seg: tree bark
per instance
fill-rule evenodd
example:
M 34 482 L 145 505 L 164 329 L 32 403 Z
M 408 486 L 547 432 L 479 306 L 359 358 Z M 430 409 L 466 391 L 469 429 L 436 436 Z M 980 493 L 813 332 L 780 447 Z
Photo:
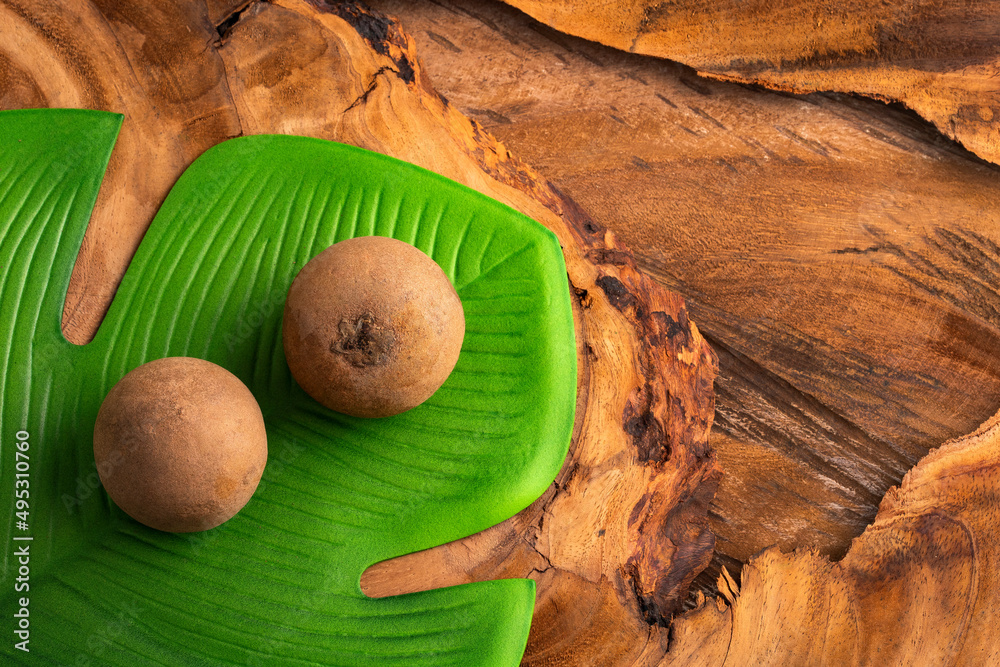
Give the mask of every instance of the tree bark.
M 394 22 L 353 2 L 330 3 L 299 0 L 182 2 L 155 5 L 79 0 L 53 6 L 5 0 L 0 3 L 0 77 L 3 109 L 33 106 L 90 107 L 125 113 L 125 123 L 74 273 L 64 317 L 65 336 L 81 344 L 92 337 L 136 246 L 174 181 L 200 152 L 221 141 L 242 134 L 287 133 L 338 140 L 416 163 L 483 192 L 529 215 L 554 231 L 563 247 L 573 296 L 579 363 L 577 419 L 570 455 L 555 483 L 537 502 L 513 519 L 471 538 L 372 567 L 362 582 L 369 595 L 384 595 L 498 577 L 531 577 L 538 583 L 538 600 L 526 660 L 530 664 L 630 664 L 644 651 L 664 654 L 670 616 L 679 608 L 691 579 L 709 562 L 714 542 L 705 517 L 720 474 L 706 441 L 713 417 L 716 360 L 679 298 L 637 270 L 632 254 L 560 192 L 434 91 L 409 39 Z

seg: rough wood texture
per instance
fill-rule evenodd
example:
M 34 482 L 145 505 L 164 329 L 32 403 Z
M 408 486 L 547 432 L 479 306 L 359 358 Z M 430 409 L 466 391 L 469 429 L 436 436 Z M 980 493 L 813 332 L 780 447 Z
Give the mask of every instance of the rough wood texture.
M 53 6 L 4 0 L 0 4 L 0 69 L 3 109 L 31 106 L 87 106 L 126 113 L 125 125 L 74 275 L 63 331 L 77 343 L 90 338 L 140 237 L 173 181 L 201 150 L 238 134 L 289 133 L 334 139 L 409 160 L 477 189 L 529 215 L 554 230 L 563 246 L 574 299 L 580 374 L 576 427 L 570 457 L 555 483 L 539 501 L 510 521 L 466 540 L 373 567 L 363 579 L 366 590 L 375 596 L 503 576 L 533 577 L 539 583 L 536 613 L 526 659 L 529 663 L 573 665 L 627 663 L 644 650 L 663 655 L 667 641 L 667 624 L 695 574 L 708 563 L 714 542 L 705 518 L 719 475 L 706 443 L 714 408 L 715 357 L 688 317 L 682 300 L 637 270 L 632 256 L 573 203 L 432 90 L 410 40 L 398 26 L 352 2 L 176 2 L 157 5 L 76 1 Z
M 712 529 L 718 535 L 716 563 L 701 583 L 710 590 L 723 563 L 737 575 L 742 561 L 773 543 L 786 550 L 807 545 L 838 559 L 874 517 L 881 497 L 930 448 L 972 430 L 1000 406 L 1000 171 L 965 152 L 909 113 L 874 102 L 838 95 L 792 96 L 702 79 L 689 68 L 568 37 L 497 3 L 377 0 L 413 34 L 437 89 L 626 241 L 644 271 L 684 295 L 692 316 L 719 355 L 718 404 L 712 443 L 725 473 L 712 509 Z
M 863 0 L 819 0 L 792 3 L 769 0 L 715 2 L 636 0 L 597 3 L 584 0 L 504 0 L 558 30 L 631 52 L 675 59 L 708 76 L 763 85 L 791 92 L 835 91 L 859 93 L 888 101 L 900 101 L 934 123 L 939 129 L 988 161 L 1000 162 L 1000 88 L 995 77 L 1000 66 L 1000 2 L 944 0 L 870 3 Z
M 70 284 L 63 322 L 67 337 L 75 342 L 88 341 L 107 308 L 119 281 L 144 232 L 178 174 L 199 154 L 223 138 L 239 135 L 240 125 L 227 88 L 221 60 L 205 57 L 205 52 L 219 36 L 204 14 L 205 8 L 195 3 L 134 5 L 108 0 L 72 2 L 54 9 L 30 0 L 13 0 L 0 3 L 0 108 L 56 107 L 102 109 L 127 113 L 131 120 L 123 126 Z M 156 39 L 146 44 L 147 35 L 156 35 Z M 187 26 L 191 29 L 175 30 L 175 26 Z
M 1000 413 L 970 435 L 948 443 L 928 455 L 884 498 L 875 521 L 853 544 L 844 560 L 834 564 L 810 550 L 785 555 L 773 548 L 754 558 L 744 570 L 741 587 L 720 581 L 728 602 L 703 600 L 699 608 L 675 620 L 674 641 L 664 665 L 713 666 L 727 664 L 778 665 L 994 665 L 1000 663 L 1000 634 L 996 629 L 997 610 L 1000 606 L 1000 504 Z

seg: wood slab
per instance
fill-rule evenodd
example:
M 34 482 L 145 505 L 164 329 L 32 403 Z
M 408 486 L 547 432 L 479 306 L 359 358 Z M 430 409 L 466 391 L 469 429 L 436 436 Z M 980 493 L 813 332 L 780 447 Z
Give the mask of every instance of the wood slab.
M 874 3 L 863 0 L 815 0 L 791 3 L 767 0 L 713 2 L 640 0 L 595 3 L 584 0 L 505 0 L 535 18 L 560 31 L 631 52 L 672 59 L 695 68 L 699 73 L 713 78 L 758 84 L 789 92 L 831 91 L 862 94 L 881 100 L 902 103 L 933 123 L 938 129 L 984 159 L 1000 163 L 1000 88 L 995 81 L 1000 64 L 1000 2 L 943 0 Z
M 712 509 L 711 525 L 718 538 L 715 563 L 698 584 L 711 593 L 723 564 L 738 578 L 742 563 L 765 547 L 811 547 L 838 559 L 873 519 L 883 495 L 931 448 L 973 430 L 1000 407 L 1000 169 L 977 159 L 910 112 L 868 100 L 833 94 L 792 95 L 704 79 L 683 65 L 631 54 L 561 34 L 502 4 L 457 0 L 410 2 L 378 0 L 378 7 L 397 16 L 414 37 L 435 87 L 627 242 L 642 269 L 681 295 L 720 358 L 717 415 L 711 441 L 725 473 Z
M 996 630 L 997 610 L 1000 606 L 1000 504 L 1000 412 L 973 433 L 944 445 L 928 455 L 884 498 L 875 521 L 853 544 L 841 562 L 833 563 L 813 550 L 802 549 L 786 555 L 773 548 L 755 557 L 744 570 L 740 588 L 728 577 L 718 583 L 726 601 L 700 599 L 698 609 L 679 617 L 674 624 L 674 642 L 665 661 L 653 655 L 647 664 L 717 667 L 725 664 L 782 665 L 992 665 L 1000 663 L 1000 634 Z
M 665 653 L 670 616 L 678 609 L 694 576 L 708 563 L 715 542 L 705 518 L 718 481 L 718 468 L 707 444 L 714 408 L 715 356 L 688 316 L 683 300 L 638 271 L 631 253 L 577 206 L 431 88 L 411 38 L 392 21 L 353 2 L 183 0 L 162 4 L 76 0 L 54 5 L 18 0 L 1 0 L 0 9 L 0 108 L 89 107 L 124 113 L 125 122 L 76 267 L 66 305 L 64 333 L 78 344 L 90 340 L 145 229 L 176 178 L 203 150 L 230 137 L 262 133 L 285 133 L 334 139 L 413 162 L 483 192 L 538 220 L 557 235 L 564 251 L 573 296 L 579 363 L 577 419 L 570 456 L 554 484 L 535 504 L 507 522 L 465 540 L 375 566 L 364 576 L 363 587 L 373 596 L 502 577 L 531 577 L 539 584 L 536 614 L 525 660 L 530 664 L 628 664 L 642 652 Z

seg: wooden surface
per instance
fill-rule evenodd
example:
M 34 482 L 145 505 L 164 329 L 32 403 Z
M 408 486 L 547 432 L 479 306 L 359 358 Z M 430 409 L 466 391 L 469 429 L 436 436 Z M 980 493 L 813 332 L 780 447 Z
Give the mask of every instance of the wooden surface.
M 873 524 L 854 542 L 844 560 L 833 564 L 809 549 L 786 555 L 773 548 L 754 558 L 744 572 L 742 588 L 728 581 L 719 582 L 729 604 L 701 599 L 699 608 L 675 620 L 673 645 L 663 665 L 710 667 L 726 664 L 773 665 L 995 665 L 1000 663 L 1000 635 L 995 627 L 1000 604 L 1000 504 L 1000 412 L 972 434 L 946 444 L 927 456 L 885 497 Z
M 765 547 L 810 547 L 838 559 L 874 517 L 883 495 L 932 447 L 973 430 L 1000 406 L 1000 170 L 967 153 L 914 115 L 880 103 L 839 95 L 794 96 L 701 78 L 685 66 L 626 53 L 558 33 L 499 3 L 378 0 L 378 7 L 397 15 L 414 38 L 436 88 L 628 243 L 642 269 L 685 297 L 691 314 L 720 357 L 716 420 L 711 442 L 725 473 L 711 511 L 711 527 L 718 537 L 715 561 L 698 585 L 710 593 L 723 564 L 738 578 L 742 563 Z
M 544 23 L 564 32 L 631 52 L 662 57 L 681 62 L 710 77 L 759 84 L 784 91 L 801 92 L 830 91 L 859 93 L 883 100 L 901 102 L 931 122 L 945 134 L 987 160 L 1000 162 L 1000 86 L 997 82 L 1000 58 L 1000 1 L 923 0 L 919 2 L 867 2 L 863 0 L 817 0 L 795 2 L 726 0 L 710 3 L 683 0 L 666 3 L 655 0 L 622 0 L 596 3 L 585 0 L 505 0 Z
M 379 0 L 376 6 L 401 17 L 402 29 L 354 3 L 211 1 L 142 6 L 78 0 L 53 8 L 17 0 L 0 0 L 0 107 L 83 106 L 124 112 L 128 116 L 71 284 L 63 329 L 77 343 L 91 337 L 135 246 L 173 180 L 205 147 L 239 134 L 282 132 L 337 139 L 415 162 L 497 198 L 555 230 L 564 248 L 574 301 L 580 364 L 578 416 L 571 455 L 553 487 L 521 515 L 470 539 L 373 567 L 363 579 L 373 596 L 502 576 L 530 576 L 540 584 L 527 664 L 744 664 L 882 662 L 864 651 L 882 649 L 901 661 L 995 663 L 995 541 L 997 424 L 927 456 L 899 490 L 889 491 L 931 448 L 973 430 L 1000 407 L 1000 169 L 975 157 L 904 108 L 839 94 L 792 95 L 702 78 L 688 67 L 571 38 L 498 3 Z M 986 16 L 965 26 L 947 6 L 928 3 L 928 26 L 962 26 L 969 46 L 937 49 L 951 66 L 967 56 L 980 62 L 929 75 L 922 86 L 936 101 L 955 101 L 934 86 L 952 80 L 993 95 L 995 42 L 979 39 L 996 13 L 985 3 L 967 5 L 965 16 Z M 848 65 L 832 52 L 808 65 L 810 74 L 875 81 L 864 72 L 893 72 L 887 51 L 862 52 Z M 988 156 L 969 136 L 996 137 L 991 103 L 970 102 L 953 116 L 980 120 L 936 126 Z M 721 590 L 721 601 L 692 598 L 699 611 L 676 622 L 668 655 L 669 619 L 713 549 L 713 531 L 719 535 L 713 565 L 700 579 L 701 590 Z M 706 339 L 718 357 L 716 425 L 708 448 L 715 360 Z M 933 51 L 935 32 L 898 33 Z M 908 72 L 923 72 L 927 59 L 910 59 Z M 602 224 L 635 250 L 634 258 Z
M 366 593 L 381 595 L 499 577 L 531 577 L 539 584 L 536 612 L 526 656 L 527 664 L 604 665 L 632 661 L 642 654 L 664 655 L 670 617 L 680 606 L 691 578 L 708 563 L 715 542 L 705 518 L 718 481 L 718 467 L 706 444 L 714 410 L 715 357 L 689 317 L 683 301 L 637 270 L 632 255 L 574 204 L 432 89 L 410 39 L 394 24 L 354 3 L 183 1 L 157 4 L 75 0 L 57 5 L 4 0 L 0 4 L 0 97 L 1 108 L 80 106 L 122 112 L 127 117 L 71 282 L 64 321 L 66 337 L 81 344 L 93 335 L 136 246 L 171 184 L 196 156 L 215 143 L 243 134 L 286 133 L 334 139 L 411 161 L 477 189 L 529 215 L 554 231 L 563 247 L 572 290 L 579 360 L 577 420 L 570 455 L 555 483 L 536 503 L 509 521 L 468 539 L 373 567 L 362 580 Z

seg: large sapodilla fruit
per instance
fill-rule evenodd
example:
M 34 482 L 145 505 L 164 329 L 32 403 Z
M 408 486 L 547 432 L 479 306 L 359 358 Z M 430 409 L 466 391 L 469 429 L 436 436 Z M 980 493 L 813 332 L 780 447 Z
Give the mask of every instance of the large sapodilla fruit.
M 94 455 L 101 481 L 112 500 L 129 515 L 146 526 L 169 532 L 190 532 L 210 529 L 230 519 L 248 502 L 257 487 L 267 461 L 267 442 L 263 417 L 254 396 L 237 377 L 216 364 L 196 358 L 174 357 L 152 361 L 129 372 L 108 393 L 99 411 L 94 430 Z
M 283 344 L 290 370 L 301 387 L 321 404 L 336 411 L 359 417 L 384 417 L 404 412 L 424 402 L 444 383 L 458 360 L 466 328 L 460 299 L 444 272 L 431 258 L 413 246 L 391 238 L 371 236 L 344 240 L 328 248 L 304 265 L 290 287 L 284 311 Z

